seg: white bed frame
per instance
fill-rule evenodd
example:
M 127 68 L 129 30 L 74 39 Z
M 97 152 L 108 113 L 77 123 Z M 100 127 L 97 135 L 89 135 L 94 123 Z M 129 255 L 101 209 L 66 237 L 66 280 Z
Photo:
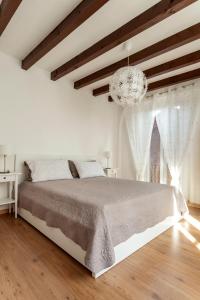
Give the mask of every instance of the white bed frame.
M 182 218 L 177 212 L 175 208 L 174 216 L 168 217 L 161 222 L 139 234 L 135 234 L 126 241 L 114 247 L 115 255 L 115 264 L 108 268 L 104 269 L 97 273 L 91 273 L 95 279 L 129 256 L 149 242 L 174 225 Z M 84 261 L 86 253 L 82 248 L 63 234 L 60 229 L 47 226 L 46 222 L 34 216 L 28 211 L 24 209 L 19 209 L 19 215 L 29 223 L 39 230 L 42 233 L 70 255 L 80 263 L 87 268 Z M 18 168 L 21 172 L 23 169 L 23 161 L 27 159 L 41 159 L 60 158 L 81 160 L 86 159 L 98 159 L 93 156 L 81 157 L 77 157 L 69 156 L 67 157 L 62 155 L 58 156 L 53 155 L 30 155 L 23 155 L 23 157 L 18 158 L 17 162 Z M 23 176 L 20 180 L 23 181 Z
M 95 279 L 129 256 L 149 242 L 171 227 L 178 222 L 181 218 L 180 214 L 179 216 L 174 217 L 168 217 L 163 221 L 139 234 L 135 234 L 126 241 L 118 245 L 114 248 L 116 261 L 114 265 L 106 269 L 104 269 L 97 273 L 91 273 Z M 60 229 L 47 226 L 46 222 L 34 216 L 28 211 L 24 209 L 19 209 L 19 215 L 29 223 L 39 230 L 42 233 L 71 256 L 87 268 L 84 262 L 86 252 L 78 245 L 68 238 L 62 233 Z

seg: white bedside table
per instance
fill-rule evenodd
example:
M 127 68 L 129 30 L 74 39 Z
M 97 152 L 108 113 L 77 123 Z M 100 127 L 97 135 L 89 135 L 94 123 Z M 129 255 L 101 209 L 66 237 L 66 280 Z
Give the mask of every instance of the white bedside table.
M 104 170 L 107 177 L 115 177 L 116 178 L 117 177 L 118 169 L 116 168 L 108 168 L 104 169 Z
M 0 199 L 0 206 L 3 205 L 9 205 L 9 213 L 11 213 L 11 207 L 13 203 L 15 207 L 15 218 L 17 218 L 17 210 L 18 192 L 18 175 L 19 177 L 20 173 L 6 173 L 4 174 L 0 174 L 0 183 L 6 183 L 9 185 L 8 192 L 8 197 L 3 197 L 5 198 Z M 13 199 L 12 193 L 14 187 L 14 197 Z

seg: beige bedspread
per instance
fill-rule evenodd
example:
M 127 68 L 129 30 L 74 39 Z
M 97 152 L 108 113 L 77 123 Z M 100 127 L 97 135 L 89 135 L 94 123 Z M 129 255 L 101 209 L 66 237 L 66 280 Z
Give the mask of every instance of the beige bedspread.
M 162 221 L 167 217 L 174 215 L 174 208 L 176 203 L 180 213 L 187 213 L 187 207 L 181 194 L 177 194 L 174 188 L 164 185 L 127 180 L 103 177 L 98 178 L 49 181 L 36 183 L 26 182 L 22 183 L 19 190 L 19 206 L 29 211 L 35 216 L 46 221 L 47 225 L 53 227 L 60 228 L 65 235 L 79 245 L 86 251 L 85 264 L 91 271 L 96 273 L 110 266 L 115 263 L 114 246 L 126 240 L 135 233 L 141 232 L 148 228 L 153 226 Z

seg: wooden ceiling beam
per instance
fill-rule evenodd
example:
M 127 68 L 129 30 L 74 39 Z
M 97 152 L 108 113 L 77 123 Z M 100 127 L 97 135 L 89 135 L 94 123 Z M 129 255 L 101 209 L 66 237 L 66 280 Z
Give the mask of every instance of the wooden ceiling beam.
M 167 38 L 156 43 L 130 56 L 129 61 L 132 66 L 139 64 L 160 55 L 184 45 L 193 41 L 200 38 L 200 22 L 194 25 Z M 127 58 L 123 59 L 91 74 L 79 80 L 74 83 L 74 88 L 79 89 L 111 75 L 118 69 L 127 65 Z
M 155 90 L 169 86 L 184 82 L 191 80 L 192 80 L 196 79 L 200 77 L 200 68 L 188 72 L 177 75 L 167 78 L 154 82 L 150 83 L 148 86 L 148 91 L 152 91 Z
M 163 88 L 181 83 L 196 79 L 200 78 L 200 68 L 193 70 L 188 72 L 177 75 L 167 78 L 154 82 L 150 83 L 148 86 L 148 92 Z M 109 102 L 113 102 L 113 100 L 111 96 L 108 96 L 108 100 Z
M 23 0 L 3 0 L 0 6 L 0 34 L 1 36 L 3 32 L 7 26 L 14 14 L 17 9 L 22 1 Z
M 87 63 L 108 51 L 145 30 L 158 23 L 177 12 L 191 4 L 197 0 L 162 0 L 139 15 L 110 34 L 99 41 L 64 64 L 62 65 L 51 73 L 51 80 L 57 80 L 62 77 Z
M 109 95 L 108 98 L 108 102 L 114 102 L 113 98 Z
M 106 84 L 106 85 L 99 87 L 95 89 L 93 89 L 92 93 L 94 97 L 99 96 L 105 94 L 109 92 L 109 84 Z
M 72 32 L 83 23 L 106 3 L 110 0 L 83 0 L 50 34 L 25 57 L 22 61 L 22 68 L 26 70 L 28 69 L 40 59 L 50 51 Z
M 167 73 L 193 64 L 200 62 L 200 50 L 194 52 L 181 57 L 167 62 L 157 66 L 151 68 L 144 71 L 145 74 L 148 79 L 153 77 Z M 109 84 L 102 86 L 93 90 L 93 94 L 94 96 L 98 96 L 109 92 Z

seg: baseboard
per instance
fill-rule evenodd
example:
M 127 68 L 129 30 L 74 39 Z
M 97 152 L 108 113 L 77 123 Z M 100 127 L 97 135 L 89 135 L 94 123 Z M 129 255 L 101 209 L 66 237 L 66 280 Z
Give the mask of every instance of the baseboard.
M 188 207 L 199 208 L 200 210 L 200 204 L 192 203 L 189 202 L 187 203 Z
M 0 211 L 0 215 L 8 213 L 8 209 L 3 209 L 1 210 Z

